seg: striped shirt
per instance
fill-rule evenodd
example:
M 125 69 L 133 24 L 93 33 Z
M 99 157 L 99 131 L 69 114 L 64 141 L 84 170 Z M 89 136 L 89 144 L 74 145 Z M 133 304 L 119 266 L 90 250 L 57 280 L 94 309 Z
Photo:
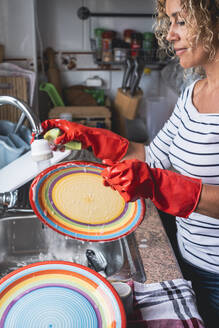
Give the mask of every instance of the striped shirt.
M 146 149 L 146 156 L 147 162 L 151 167 L 167 169 L 172 167 L 184 175 L 202 179 L 203 184 L 219 185 L 219 114 L 207 114 L 199 113 L 192 103 L 192 95 L 194 86 L 196 81 L 184 90 L 179 98 L 172 114 L 161 130 L 158 134 Z M 193 212 L 188 219 L 176 217 L 178 243 L 183 257 L 188 261 L 194 265 L 201 268 L 215 273 L 219 273 L 219 220 Z

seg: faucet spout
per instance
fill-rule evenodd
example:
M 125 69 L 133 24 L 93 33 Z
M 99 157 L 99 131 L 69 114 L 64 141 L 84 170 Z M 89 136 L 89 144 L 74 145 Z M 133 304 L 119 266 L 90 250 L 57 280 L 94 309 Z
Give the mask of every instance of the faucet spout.
M 18 99 L 14 97 L 10 96 L 6 96 L 2 95 L 4 96 L 0 96 L 0 106 L 6 104 L 12 105 L 21 110 L 22 114 L 19 120 L 16 128 L 17 131 L 22 124 L 26 117 L 30 123 L 32 130 L 33 133 L 37 136 L 38 136 L 42 133 L 42 129 L 40 121 L 37 116 L 32 110 L 25 102 Z

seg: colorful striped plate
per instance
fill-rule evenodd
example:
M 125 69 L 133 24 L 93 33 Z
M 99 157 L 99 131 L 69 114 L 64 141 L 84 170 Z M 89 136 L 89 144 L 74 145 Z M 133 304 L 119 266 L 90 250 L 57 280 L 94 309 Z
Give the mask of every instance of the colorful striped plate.
M 101 176 L 101 172 L 105 166 L 104 165 L 91 162 L 70 162 L 60 163 L 45 170 L 36 177 L 31 185 L 29 197 L 32 208 L 40 220 L 59 233 L 72 238 L 88 241 L 109 241 L 118 239 L 134 231 L 141 222 L 145 214 L 145 203 L 142 198 L 133 202 L 126 203 L 119 193 L 111 188 L 103 186 L 103 180 Z
M 93 328 L 115 328 L 126 328 L 126 319 L 123 305 L 117 293 L 108 281 L 99 274 L 92 270 L 81 265 L 62 261 L 52 261 L 48 262 L 40 262 L 34 263 L 12 272 L 0 280 L 0 328 L 10 328 L 14 327 L 31 328 L 39 327 L 56 328 L 82 328 L 86 327 Z

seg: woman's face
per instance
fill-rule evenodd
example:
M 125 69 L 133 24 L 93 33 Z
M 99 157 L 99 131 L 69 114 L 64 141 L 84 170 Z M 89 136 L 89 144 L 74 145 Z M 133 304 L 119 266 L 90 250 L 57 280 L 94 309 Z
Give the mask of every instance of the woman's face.
M 181 10 L 180 0 L 166 0 L 166 13 L 169 17 L 170 23 L 169 31 L 167 36 L 167 40 L 172 43 L 176 54 L 179 58 L 180 64 L 183 68 L 189 68 L 193 67 L 202 66 L 208 61 L 208 57 L 206 52 L 204 51 L 203 47 L 200 43 L 195 46 L 191 45 L 190 42 L 186 20 L 186 13 Z

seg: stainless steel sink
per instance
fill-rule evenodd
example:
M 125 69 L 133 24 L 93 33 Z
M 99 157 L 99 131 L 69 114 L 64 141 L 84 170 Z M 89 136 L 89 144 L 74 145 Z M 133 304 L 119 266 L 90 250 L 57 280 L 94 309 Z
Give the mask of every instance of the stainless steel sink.
M 31 209 L 28 199 L 29 187 L 29 183 L 18 189 L 17 203 L 13 208 L 6 211 L 0 209 L 0 277 L 14 270 L 27 264 L 39 261 L 56 260 L 62 260 L 75 262 L 86 266 L 90 266 L 86 254 L 87 249 L 97 252 L 101 252 L 107 263 L 105 271 L 106 277 L 110 280 L 118 280 L 125 281 L 132 278 L 136 281 L 145 282 L 146 277 L 140 254 L 138 248 L 134 233 L 115 241 L 109 242 L 85 242 L 69 238 L 61 235 L 44 225 L 35 215 Z M 68 160 L 75 160 L 96 161 L 91 152 L 82 149 L 79 153 L 75 151 L 69 156 Z
M 132 278 L 137 281 L 144 282 L 146 278 L 140 255 L 138 249 L 134 233 L 115 241 L 109 242 L 85 242 L 72 239 L 61 235 L 41 223 L 41 221 L 30 211 L 26 213 L 14 212 L 11 216 L 9 212 L 5 217 L 0 217 L 0 277 L 14 270 L 27 264 L 39 261 L 56 260 L 61 260 L 70 261 L 88 266 L 88 261 L 86 255 L 86 250 L 90 249 L 96 252 L 101 252 L 105 258 L 107 263 L 105 272 L 108 280 L 120 280 L 124 281 Z

